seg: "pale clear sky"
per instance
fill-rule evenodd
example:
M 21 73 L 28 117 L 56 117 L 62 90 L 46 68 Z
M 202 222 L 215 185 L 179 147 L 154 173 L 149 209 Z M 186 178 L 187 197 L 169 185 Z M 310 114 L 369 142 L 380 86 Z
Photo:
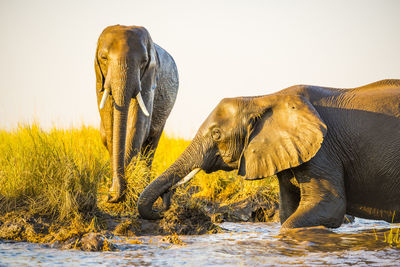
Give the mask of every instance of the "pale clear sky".
M 385 78 L 400 78 L 400 1 L 391 0 L 361 1 L 220 1 L 216 0 L 190 1 L 157 1 L 153 0 L 131 1 L 84 1 L 80 0 L 60 1 L 0 0 L 0 128 L 14 129 L 18 122 L 30 122 L 36 119 L 45 130 L 53 125 L 64 127 L 79 126 L 83 124 L 98 126 L 99 122 L 95 93 L 94 55 L 98 36 L 106 26 L 116 24 L 146 26 L 155 42 L 167 50 L 176 60 L 180 77 L 180 89 L 177 101 L 166 127 L 166 132 L 186 137 L 191 137 L 216 104 L 224 97 L 267 94 L 295 84 L 307 84 L 340 87 L 354 87 Z

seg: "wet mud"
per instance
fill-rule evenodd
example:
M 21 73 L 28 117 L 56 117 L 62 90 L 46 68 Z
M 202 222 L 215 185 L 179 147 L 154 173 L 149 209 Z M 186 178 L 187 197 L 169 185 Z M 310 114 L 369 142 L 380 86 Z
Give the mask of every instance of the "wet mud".
M 99 211 L 88 226 L 79 220 L 71 224 L 66 225 L 36 214 L 31 214 L 21 211 L 10 212 L 0 218 L 0 240 L 22 241 L 36 243 L 43 243 L 53 248 L 66 249 L 78 249 L 86 251 L 112 251 L 117 249 L 111 239 L 117 236 L 126 237 L 133 237 L 153 235 L 162 235 L 170 243 L 180 243 L 179 235 L 199 235 L 221 233 L 227 231 L 216 224 L 223 222 L 255 222 L 276 221 L 279 215 L 276 203 L 270 202 L 260 199 L 252 198 L 224 205 L 214 202 L 193 200 L 187 196 L 177 195 L 173 199 L 170 209 L 164 212 L 163 219 L 156 221 L 148 221 L 135 216 L 130 217 L 114 216 Z

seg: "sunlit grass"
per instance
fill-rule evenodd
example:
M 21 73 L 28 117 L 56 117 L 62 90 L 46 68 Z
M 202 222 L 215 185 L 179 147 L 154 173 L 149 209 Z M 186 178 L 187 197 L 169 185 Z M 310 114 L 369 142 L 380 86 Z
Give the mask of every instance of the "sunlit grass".
M 400 239 L 399 235 L 400 227 L 399 227 L 396 229 L 393 228 L 393 223 L 395 215 L 395 210 L 393 213 L 392 222 L 392 226 L 389 231 L 384 232 L 384 241 L 392 247 L 400 247 Z
M 109 170 L 106 153 L 101 147 L 98 130 L 86 126 L 79 129 L 61 130 L 53 129 L 48 132 L 42 131 L 37 124 L 29 126 L 21 126 L 12 132 L 0 131 L 0 213 L 21 209 L 37 214 L 51 217 L 58 220 L 70 219 L 80 213 L 91 213 L 96 209 L 97 187 L 104 179 Z
M 389 231 L 385 232 L 384 233 L 384 242 L 385 242 L 390 245 L 388 246 L 396 247 L 400 247 L 400 239 L 399 234 L 400 228 L 395 229 L 391 228 Z
M 36 124 L 19 127 L 11 132 L 0 129 L 0 215 L 13 211 L 19 210 L 42 216 L 47 216 L 58 222 L 68 222 L 77 218 L 86 218 L 89 222 L 98 211 L 114 214 L 137 216 L 136 204 L 138 197 L 151 180 L 158 176 L 172 164 L 184 150 L 190 142 L 181 138 L 162 136 L 153 163 L 151 171 L 146 164 L 147 159 L 142 157 L 138 160 L 133 160 L 125 172 L 128 185 L 127 200 L 119 204 L 107 204 L 104 200 L 111 182 L 110 173 L 109 154 L 101 142 L 99 131 L 91 127 L 83 127 L 64 130 L 54 128 L 49 131 L 44 131 Z M 194 198 L 202 198 L 212 201 L 229 203 L 257 194 L 276 195 L 277 189 L 276 181 L 269 179 L 258 181 L 245 181 L 233 172 L 220 172 L 211 174 L 199 173 L 185 188 L 196 187 Z M 186 194 L 185 189 L 179 189 L 177 193 Z

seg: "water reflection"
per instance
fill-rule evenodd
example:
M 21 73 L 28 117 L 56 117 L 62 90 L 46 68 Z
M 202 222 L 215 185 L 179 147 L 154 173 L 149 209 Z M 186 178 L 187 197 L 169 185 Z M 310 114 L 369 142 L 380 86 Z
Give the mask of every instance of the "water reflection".
M 115 252 L 85 252 L 74 250 L 58 250 L 35 244 L 8 242 L 0 242 L 0 265 L 52 265 L 85 266 L 101 264 L 110 266 L 117 264 L 140 266 L 180 266 L 185 265 L 200 266 L 281 265 L 297 264 L 302 265 L 355 265 L 395 265 L 400 257 L 400 249 L 390 247 L 385 243 L 383 233 L 391 226 L 384 222 L 356 219 L 355 224 L 345 225 L 338 229 L 332 230 L 319 227 L 293 230 L 283 233 L 279 233 L 279 225 L 272 223 L 222 223 L 222 227 L 230 230 L 230 232 L 213 235 L 191 236 L 181 237 L 186 244 L 185 246 L 172 245 L 162 241 L 160 236 L 148 236 L 140 237 L 139 241 L 122 238 L 113 239 L 119 250 Z

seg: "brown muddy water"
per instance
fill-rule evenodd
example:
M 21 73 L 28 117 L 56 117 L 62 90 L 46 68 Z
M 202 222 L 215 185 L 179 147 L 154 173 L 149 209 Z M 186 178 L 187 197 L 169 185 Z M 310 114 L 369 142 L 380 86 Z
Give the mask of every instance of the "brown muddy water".
M 20 242 L 0 241 L 0 266 L 92 266 L 100 264 L 107 266 L 122 265 L 145 266 L 254 266 L 287 265 L 316 266 L 322 265 L 395 266 L 400 266 L 400 248 L 390 247 L 384 240 L 384 232 L 392 226 L 386 222 L 365 220 L 356 218 L 354 224 L 347 224 L 337 229 L 329 230 L 321 228 L 303 229 L 279 235 L 279 223 L 223 223 L 219 225 L 229 232 L 210 235 L 192 236 L 180 236 L 185 245 L 174 245 L 162 240 L 163 236 L 146 236 L 135 238 L 127 238 L 115 237 L 111 240 L 116 246 L 119 251 L 109 252 L 85 252 L 78 250 L 59 250 L 46 245 L 35 244 Z M 395 230 L 400 226 L 395 225 Z

